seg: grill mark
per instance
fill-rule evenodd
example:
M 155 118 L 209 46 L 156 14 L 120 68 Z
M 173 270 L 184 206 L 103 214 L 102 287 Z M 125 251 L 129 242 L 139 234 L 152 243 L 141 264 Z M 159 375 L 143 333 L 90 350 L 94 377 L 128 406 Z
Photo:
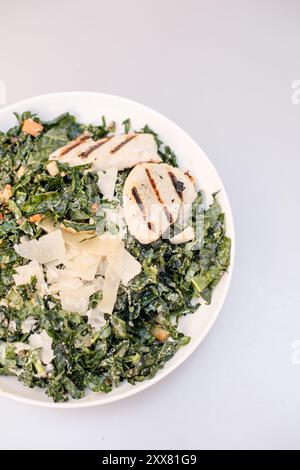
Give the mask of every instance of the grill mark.
M 79 157 L 83 159 L 87 158 L 92 152 L 100 147 L 110 140 L 112 137 L 111 135 L 110 137 L 103 139 L 102 140 L 97 142 L 96 144 L 92 146 L 88 149 L 80 154 Z
M 162 199 L 158 189 L 155 181 L 148 168 L 145 169 L 148 178 L 155 194 L 159 202 L 163 205 L 164 205 L 164 203 Z
M 171 224 L 173 224 L 174 221 L 172 215 L 166 206 L 164 206 L 163 209 L 167 218 L 168 222 Z
M 128 143 L 136 137 L 136 135 L 131 135 L 133 136 L 130 136 L 119 144 L 115 148 L 111 149 L 110 153 L 112 154 L 115 153 Z
M 148 222 L 147 225 L 149 230 L 150 230 L 154 232 L 155 232 L 155 227 L 153 223 L 152 222 Z
M 71 150 L 75 148 L 85 141 L 90 137 L 88 136 L 82 136 L 77 139 L 72 143 L 71 143 L 60 152 L 60 157 L 66 155 Z
M 170 212 L 162 199 L 158 189 L 155 181 L 149 169 L 147 167 L 145 170 L 148 178 L 152 187 L 159 202 L 163 205 L 163 209 L 169 223 L 172 224 L 174 222 L 172 214 Z
M 183 200 L 183 195 L 181 191 L 178 191 L 177 186 L 179 182 L 180 181 L 176 178 L 175 174 L 170 171 L 169 170 L 168 174 L 171 180 L 175 190 L 180 199 Z
M 146 213 L 144 205 L 136 187 L 133 187 L 132 190 L 132 194 L 142 214 L 145 221 L 146 221 Z M 155 232 L 155 226 L 152 222 L 148 221 L 147 220 L 147 225 L 148 229 L 154 232 Z
M 184 174 L 189 178 L 192 183 L 194 183 L 194 179 L 192 175 L 190 175 L 190 174 L 187 170 Z
M 138 206 L 144 217 L 144 218 L 146 217 L 145 208 L 141 198 L 136 187 L 133 187 L 132 190 L 132 195 L 134 198 Z

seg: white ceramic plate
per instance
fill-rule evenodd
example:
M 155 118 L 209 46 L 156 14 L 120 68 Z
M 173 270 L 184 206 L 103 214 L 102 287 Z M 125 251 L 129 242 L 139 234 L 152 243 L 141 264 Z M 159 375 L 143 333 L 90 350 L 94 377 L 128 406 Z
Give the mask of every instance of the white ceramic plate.
M 101 116 L 105 115 L 108 121 L 114 120 L 118 123 L 129 117 L 134 128 L 139 128 L 147 124 L 161 136 L 163 141 L 169 145 L 176 153 L 181 168 L 189 170 L 196 177 L 199 188 L 204 189 L 206 196 L 221 189 L 218 199 L 226 216 L 227 235 L 232 238 L 231 264 L 228 272 L 223 277 L 214 292 L 211 306 L 202 305 L 195 314 L 186 316 L 180 324 L 181 330 L 192 337 L 190 343 L 179 350 L 176 354 L 153 379 L 137 384 L 133 386 L 125 383 L 108 394 L 100 393 L 89 393 L 81 400 L 73 400 L 60 404 L 55 404 L 41 389 L 31 389 L 24 386 L 13 377 L 0 377 L 0 395 L 30 404 L 48 407 L 73 408 L 93 406 L 112 402 L 130 396 L 151 386 L 166 376 L 183 362 L 196 348 L 207 334 L 219 313 L 225 299 L 229 286 L 233 268 L 235 248 L 234 226 L 230 204 L 221 180 L 209 159 L 197 144 L 180 128 L 170 120 L 152 109 L 130 100 L 115 96 L 97 93 L 81 92 L 69 92 L 45 95 L 25 100 L 0 110 L 0 130 L 6 130 L 15 124 L 14 112 L 20 113 L 27 110 L 38 113 L 41 118 L 47 120 L 67 111 L 77 116 L 80 121 L 86 123 L 92 122 L 99 123 Z

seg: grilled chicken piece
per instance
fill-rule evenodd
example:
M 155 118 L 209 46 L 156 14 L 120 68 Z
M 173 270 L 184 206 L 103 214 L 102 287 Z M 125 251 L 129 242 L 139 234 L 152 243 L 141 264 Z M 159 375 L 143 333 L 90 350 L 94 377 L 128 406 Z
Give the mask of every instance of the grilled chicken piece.
M 132 167 L 139 163 L 146 162 L 160 162 L 161 160 L 157 152 L 157 146 L 154 137 L 150 134 L 138 134 L 133 133 L 103 138 L 97 141 L 92 140 L 86 136 L 82 136 L 71 142 L 67 145 L 57 150 L 50 155 L 49 160 L 57 160 L 63 163 L 67 163 L 71 166 L 77 166 L 85 164 L 92 163 L 94 171 L 105 170 L 112 168 L 116 168 L 122 170 Z
M 95 160 L 93 166 L 95 170 L 105 170 L 109 168 L 117 168 L 118 170 L 122 170 L 133 167 L 139 163 L 148 162 L 161 162 L 161 159 L 157 152 L 157 145 L 152 134 L 136 134 L 132 133 L 112 137 L 92 152 Z
M 123 201 L 125 218 L 130 233 L 137 238 L 140 243 L 147 244 L 158 240 L 161 236 L 170 226 L 176 222 L 184 204 L 191 204 L 195 199 L 197 194 L 195 188 L 195 184 L 193 179 L 189 174 L 167 164 L 162 163 L 160 164 L 146 163 L 137 165 L 130 173 L 126 179 L 123 191 Z
M 49 156 L 49 160 L 56 160 L 62 163 L 69 163 L 76 160 L 80 154 L 89 148 L 94 142 L 90 137 L 89 133 L 83 134 L 79 136 L 74 140 L 56 150 Z M 76 165 L 71 165 L 74 166 Z

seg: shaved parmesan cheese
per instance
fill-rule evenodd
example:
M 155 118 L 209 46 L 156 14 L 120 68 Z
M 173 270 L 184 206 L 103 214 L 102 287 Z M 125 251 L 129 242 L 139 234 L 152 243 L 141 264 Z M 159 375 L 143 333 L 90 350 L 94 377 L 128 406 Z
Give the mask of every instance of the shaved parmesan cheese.
M 80 253 L 78 250 L 68 245 L 66 245 L 66 251 L 65 256 L 61 258 L 48 263 L 47 262 L 47 267 L 54 267 L 65 264 L 66 262 L 72 259 Z
M 194 229 L 190 226 L 189 226 L 184 229 L 184 230 L 173 237 L 169 240 L 171 244 L 176 244 L 187 243 L 187 242 L 192 240 L 195 238 L 195 234 Z
M 119 241 L 119 237 L 113 236 L 111 233 L 107 232 L 100 236 L 91 235 L 86 232 L 79 232 L 73 233 L 63 230 L 62 229 L 61 234 L 65 243 L 80 252 L 84 252 L 92 255 L 101 256 L 108 256 L 112 251 L 118 245 Z M 54 225 L 52 221 L 48 219 L 41 222 L 39 225 L 42 228 L 47 232 L 50 233 L 56 230 Z
M 14 320 L 10 320 L 8 327 L 8 330 L 11 332 L 15 332 L 17 328 L 16 321 Z
M 90 296 L 95 292 L 102 291 L 102 298 L 96 310 L 91 313 L 91 323 L 96 324 L 104 313 L 112 313 L 116 300 L 121 278 L 123 284 L 127 285 L 141 270 L 140 264 L 134 257 L 124 250 L 124 243 L 120 237 L 107 232 L 100 236 L 93 236 L 89 237 L 87 233 L 72 233 L 61 229 L 61 236 L 68 247 L 64 255 L 48 265 L 46 269 L 50 293 L 58 294 L 64 310 L 87 314 Z M 50 234 L 56 233 L 53 221 L 45 220 L 40 223 L 41 227 Z M 54 265 L 62 264 L 66 267 L 60 270 Z M 69 247 L 74 251 L 68 259 Z M 95 277 L 99 274 L 105 275 L 104 282 L 102 277 Z M 119 209 L 117 215 L 122 217 L 122 213 Z M 83 283 L 90 280 L 90 284 Z
M 117 180 L 118 170 L 117 168 L 110 168 L 105 171 L 106 170 L 101 170 L 97 172 L 98 176 L 98 186 L 104 198 L 108 199 L 112 199 L 114 195 L 116 180 Z
M 41 333 L 37 334 L 32 334 L 29 338 L 29 344 L 31 348 L 35 349 L 39 349 L 39 356 L 42 362 L 47 365 L 48 364 L 53 360 L 54 356 L 54 354 L 52 348 L 52 339 L 45 330 L 42 330 Z
M 118 239 L 119 245 L 115 245 L 115 249 L 110 254 L 107 258 L 107 264 L 103 289 L 103 297 L 98 307 L 102 312 L 110 314 L 112 313 L 116 300 L 120 282 L 123 270 L 124 254 L 124 243 Z
M 104 317 L 104 313 L 102 312 L 98 309 L 91 309 L 87 311 L 88 321 L 88 323 L 94 330 L 98 331 L 103 327 L 106 322 Z
M 44 219 L 38 224 L 45 232 L 50 233 L 51 233 L 56 230 L 53 220 L 49 219 Z
M 88 249 L 90 240 L 91 241 L 96 240 L 100 237 L 95 237 L 95 235 L 93 235 L 85 233 L 73 233 L 63 230 L 62 233 L 63 238 L 66 244 L 78 250 L 79 251 L 84 251 L 87 253 L 91 253 Z M 99 253 L 99 256 L 101 256 L 101 253 Z
M 97 274 L 99 274 L 103 276 L 105 275 L 105 272 L 107 264 L 106 257 L 100 257 L 100 261 L 97 269 Z
M 63 271 L 63 270 L 57 268 L 52 266 L 48 266 L 46 269 L 46 278 L 48 283 L 52 283 L 57 281 Z
M 80 245 L 81 250 L 92 255 L 99 256 L 108 256 L 116 250 L 118 249 L 121 242 L 121 240 L 117 237 L 112 236 L 110 233 L 107 232 L 102 235 L 97 237 L 92 238 L 86 241 L 83 241 Z
M 20 342 L 14 342 L 16 343 L 12 343 L 12 345 L 16 354 L 19 355 L 21 352 L 30 350 L 30 346 L 27 344 Z
M 100 276 L 96 278 L 91 284 L 94 288 L 94 292 L 102 291 L 103 290 L 104 282 L 104 278 Z
M 46 235 L 42 236 L 39 240 L 23 241 L 18 245 L 14 245 L 14 248 L 17 253 L 24 258 L 37 261 L 38 263 L 45 264 L 51 261 L 61 258 L 65 256 L 65 247 L 64 240 L 59 229 L 53 232 Z
M 124 256 L 124 261 L 122 274 L 121 281 L 124 286 L 127 286 L 130 281 L 141 272 L 141 264 L 126 250 L 125 249 Z
M 80 253 L 77 249 L 71 246 L 66 246 L 66 252 L 65 256 L 62 260 L 62 264 L 64 264 L 65 261 L 68 261 L 72 259 Z
M 65 290 L 72 290 L 77 289 L 83 286 L 83 282 L 78 278 L 69 278 L 65 277 L 67 278 L 60 278 L 55 282 L 48 287 L 50 293 L 51 293 L 55 294 Z
M 72 259 L 64 263 L 66 267 L 67 271 L 69 271 L 75 275 L 86 281 L 90 281 L 94 280 L 98 268 L 100 257 L 99 257 L 85 253 L 81 253 Z
M 30 333 L 30 332 L 35 325 L 36 325 L 37 321 L 34 317 L 29 316 L 22 322 L 21 329 L 22 333 L 25 334 Z
M 83 314 L 88 310 L 89 299 L 92 294 L 96 292 L 94 285 L 86 285 L 76 289 L 62 290 L 60 292 L 60 298 L 63 309 L 69 311 L 78 313 Z
M 16 286 L 24 285 L 26 284 L 30 284 L 33 276 L 35 276 L 37 280 L 37 289 L 39 290 L 43 287 L 44 289 L 45 285 L 43 271 L 41 267 L 37 261 L 31 261 L 30 263 L 24 266 L 20 266 L 15 268 L 17 274 L 13 274 L 13 278 Z

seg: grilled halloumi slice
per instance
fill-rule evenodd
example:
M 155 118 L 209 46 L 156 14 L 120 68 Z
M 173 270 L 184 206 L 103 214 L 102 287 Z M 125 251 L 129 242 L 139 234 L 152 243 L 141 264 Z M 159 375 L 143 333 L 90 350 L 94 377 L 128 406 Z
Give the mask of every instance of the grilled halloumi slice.
M 147 244 L 158 240 L 167 229 L 177 221 L 181 210 L 184 204 L 191 204 L 195 199 L 197 195 L 193 178 L 187 172 L 185 173 L 179 169 L 163 163 L 159 164 L 155 163 L 138 164 L 130 173 L 125 182 L 123 192 L 123 202 L 125 219 L 130 233 L 137 238 L 140 243 Z
M 152 134 L 141 134 L 132 133 L 115 136 L 106 137 L 96 141 L 87 138 L 82 141 L 78 138 L 74 141 L 52 153 L 48 159 L 55 160 L 74 166 L 92 163 L 94 171 L 104 170 L 115 168 L 122 170 L 132 167 L 139 163 L 146 162 L 160 162 L 161 159 L 157 151 L 157 145 Z

